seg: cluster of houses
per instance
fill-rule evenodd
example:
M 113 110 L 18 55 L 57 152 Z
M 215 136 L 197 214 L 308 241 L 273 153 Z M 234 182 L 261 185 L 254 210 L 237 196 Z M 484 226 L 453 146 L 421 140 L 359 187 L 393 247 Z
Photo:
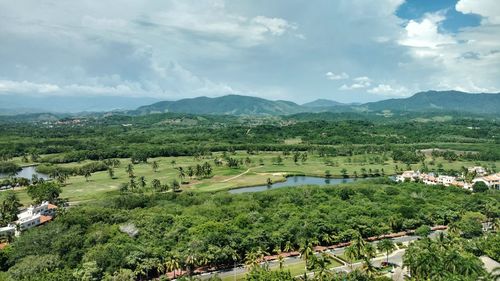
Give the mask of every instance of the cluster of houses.
M 433 173 L 422 173 L 419 171 L 406 171 L 401 174 L 396 176 L 395 180 L 398 182 L 417 181 L 421 182 L 427 185 L 432 185 L 455 186 L 460 187 L 471 190 L 473 185 L 477 182 L 484 182 L 489 188 L 494 189 L 500 189 L 500 173 L 488 175 L 487 171 L 483 167 L 478 166 L 474 167 L 469 167 L 468 170 L 469 173 L 473 173 L 477 176 L 470 182 L 466 182 L 462 176 L 461 178 L 447 175 L 437 175 Z
M 4 227 L 0 227 L 0 236 L 4 236 L 19 235 L 21 231 L 29 229 L 43 224 L 47 222 L 52 220 L 58 207 L 46 201 L 39 205 L 29 207 L 18 214 L 18 220 Z

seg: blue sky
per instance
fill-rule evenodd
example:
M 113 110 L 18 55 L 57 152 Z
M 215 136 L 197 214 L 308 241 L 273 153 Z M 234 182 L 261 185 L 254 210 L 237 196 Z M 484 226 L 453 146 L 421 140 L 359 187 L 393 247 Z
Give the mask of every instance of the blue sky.
M 361 102 L 408 96 L 418 91 L 451 89 L 472 92 L 500 92 L 500 7 L 495 0 L 319 0 L 314 2 L 302 0 L 247 1 L 201 0 L 156 0 L 144 1 L 122 0 L 118 6 L 115 1 L 108 1 L 0 0 L 0 94 L 38 95 L 115 96 L 143 96 L 172 100 L 188 97 L 239 94 L 303 102 L 324 98 L 345 102 Z

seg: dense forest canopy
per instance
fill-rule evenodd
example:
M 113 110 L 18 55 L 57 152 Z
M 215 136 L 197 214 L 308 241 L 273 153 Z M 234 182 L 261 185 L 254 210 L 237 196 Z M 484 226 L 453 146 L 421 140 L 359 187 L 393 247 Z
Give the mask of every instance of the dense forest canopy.
M 7 252 L 0 252 L 4 267 L 12 276 L 36 256 L 57 260 L 54 264 L 39 265 L 43 268 L 50 266 L 53 274 L 62 276 L 91 262 L 95 263 L 97 279 L 127 269 L 138 272 L 142 264 L 155 261 L 147 271 L 139 274 L 143 278 L 154 276 L 162 272 L 160 265 L 173 257 L 184 263 L 189 255 L 209 265 L 230 266 L 234 261 L 232 256 L 238 256 L 240 262 L 252 251 L 259 249 L 270 253 L 287 245 L 298 250 L 306 240 L 316 239 L 320 245 L 350 241 L 358 232 L 365 238 L 381 234 L 416 228 L 423 225 L 456 224 L 463 236 L 470 239 L 482 235 L 475 230 L 479 222 L 469 221 L 468 217 L 480 212 L 490 217 L 499 217 L 500 194 L 495 192 L 473 194 L 453 187 L 445 188 L 428 187 L 417 184 L 397 185 L 379 180 L 354 186 L 332 187 L 307 187 L 258 193 L 235 195 L 224 193 L 175 193 L 157 194 L 153 196 L 132 194 L 79 207 L 72 208 L 61 214 L 53 223 L 27 232 L 15 240 Z M 498 259 L 500 254 L 486 242 L 478 241 L 476 251 L 486 252 Z M 48 272 L 38 274 L 47 278 Z

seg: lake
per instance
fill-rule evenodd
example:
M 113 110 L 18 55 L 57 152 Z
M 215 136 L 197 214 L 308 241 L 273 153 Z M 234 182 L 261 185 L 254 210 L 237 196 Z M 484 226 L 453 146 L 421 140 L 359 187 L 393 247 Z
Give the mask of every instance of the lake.
M 287 187 L 290 187 L 304 185 L 336 185 L 340 184 L 353 182 L 357 180 L 363 180 L 363 178 L 357 178 L 359 179 L 351 178 L 342 178 L 344 179 L 332 178 L 314 177 L 308 176 L 292 176 L 286 178 L 286 181 L 282 182 L 278 182 L 271 185 L 265 185 L 245 187 L 238 188 L 229 190 L 229 193 L 236 194 L 250 192 L 258 192 Z
M 48 175 L 36 172 L 36 166 L 27 166 L 21 168 L 23 169 L 16 173 L 14 177 L 21 178 L 26 178 L 30 180 L 31 180 L 33 175 L 37 175 L 39 177 L 37 178 L 42 178 L 46 180 L 49 178 Z M 8 177 L 8 175 L 0 173 L 0 178 L 4 178 Z

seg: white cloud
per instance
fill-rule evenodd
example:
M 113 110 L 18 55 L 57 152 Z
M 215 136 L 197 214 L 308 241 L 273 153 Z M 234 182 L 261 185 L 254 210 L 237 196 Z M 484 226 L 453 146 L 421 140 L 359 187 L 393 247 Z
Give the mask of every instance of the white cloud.
M 352 78 L 353 83 L 349 85 L 345 84 L 344 84 L 338 89 L 343 90 L 350 90 L 361 89 L 369 87 L 371 85 L 372 81 L 373 80 L 366 76 L 361 76 L 353 79 Z
M 324 75 L 330 80 L 344 80 L 349 78 L 349 76 L 348 74 L 344 72 L 337 74 L 336 74 L 332 72 L 328 72 Z
M 18 81 L 4 80 L 0 80 L 0 93 L 21 93 L 19 94 L 36 93 L 43 94 L 56 92 L 60 90 L 59 86 L 57 85 L 46 83 L 35 83 L 27 81 Z
M 411 94 L 407 88 L 402 86 L 394 87 L 388 84 L 378 84 L 377 86 L 371 89 L 367 90 L 368 93 L 387 96 L 406 96 L 410 94 Z
M 362 77 L 357 77 L 353 79 L 355 81 L 363 84 L 367 84 L 369 85 L 372 81 L 369 77 L 365 76 L 360 76 Z
M 461 0 L 457 2 L 455 7 L 457 11 L 467 14 L 471 13 L 480 15 L 485 18 L 486 23 L 493 24 L 500 24 L 500 6 L 498 0 Z
M 452 36 L 439 33 L 438 24 L 446 19 L 442 13 L 432 13 L 427 15 L 419 22 L 412 20 L 409 21 L 405 28 L 405 33 L 401 39 L 399 40 L 399 44 L 406 46 L 420 48 L 426 48 L 435 49 L 441 47 L 445 45 L 454 44 L 455 42 Z
M 252 46 L 260 44 L 273 37 L 281 36 L 290 31 L 297 29 L 297 25 L 289 23 L 287 20 L 280 18 L 273 18 L 260 15 L 250 18 L 236 14 L 227 11 L 223 0 L 215 0 L 213 1 L 198 2 L 184 1 L 174 1 L 170 8 L 155 14 L 151 16 L 153 23 L 158 24 L 163 27 L 184 32 L 190 32 L 198 35 L 205 36 L 205 40 L 218 41 L 230 39 L 241 46 Z

